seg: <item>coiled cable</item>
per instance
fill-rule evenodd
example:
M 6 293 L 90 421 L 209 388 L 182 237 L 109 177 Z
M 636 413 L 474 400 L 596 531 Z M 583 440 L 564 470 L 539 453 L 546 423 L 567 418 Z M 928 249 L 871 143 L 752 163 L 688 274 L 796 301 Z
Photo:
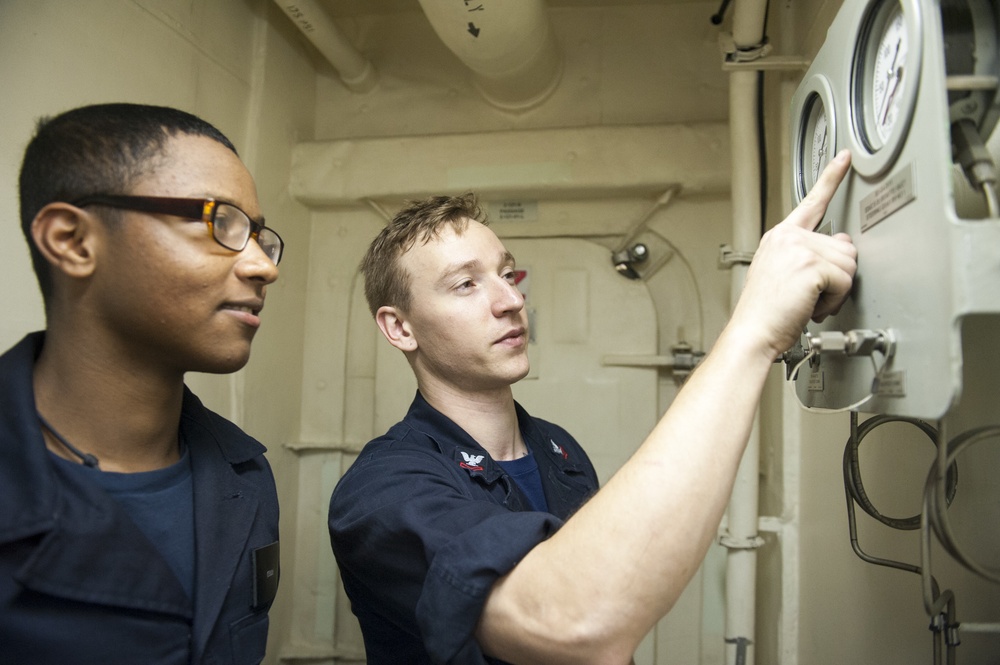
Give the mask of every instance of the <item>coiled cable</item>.
M 857 412 L 851 411 L 851 433 L 846 445 L 843 460 L 843 468 L 849 527 L 852 547 L 859 558 L 873 564 L 887 566 L 919 574 L 921 572 L 918 566 L 871 556 L 863 551 L 858 542 L 855 509 L 856 502 L 866 513 L 884 525 L 900 530 L 915 530 L 921 527 L 921 514 L 906 518 L 897 518 L 884 515 L 877 509 L 869 498 L 862 482 L 858 452 L 861 442 L 873 429 L 890 422 L 903 422 L 916 426 L 935 444 L 937 440 L 938 432 L 933 426 L 922 420 L 900 416 L 880 415 L 872 417 L 859 424 Z M 947 472 L 946 501 L 949 504 L 956 491 L 958 478 L 957 466 L 952 465 Z
M 897 518 L 886 516 L 876 509 L 866 493 L 861 478 L 858 450 L 864 437 L 876 428 L 890 422 L 904 422 L 915 426 L 927 436 L 939 451 L 946 446 L 938 445 L 939 431 L 927 422 L 914 418 L 886 415 L 873 416 L 859 425 L 857 412 L 851 411 L 851 433 L 846 445 L 843 460 L 843 469 L 851 545 L 856 555 L 866 562 L 917 574 L 921 577 L 924 594 L 924 605 L 931 622 L 930 628 L 933 632 L 933 664 L 940 665 L 943 651 L 948 665 L 956 665 L 956 648 L 958 644 L 955 598 L 951 589 L 941 593 L 938 583 L 930 573 L 928 531 L 926 522 L 928 511 L 925 491 L 924 508 L 920 514 L 907 518 Z M 862 506 L 865 512 L 882 524 L 898 530 L 911 530 L 922 528 L 922 566 L 873 556 L 863 551 L 858 541 L 854 503 Z M 957 490 L 958 470 L 953 460 L 947 460 L 947 468 L 943 475 L 944 482 L 933 484 L 942 488 L 944 507 L 950 504 Z M 939 475 L 932 468 L 931 477 L 936 479 Z
M 956 539 L 948 517 L 947 508 L 954 494 L 949 488 L 947 477 L 943 478 L 940 469 L 947 468 L 949 477 L 959 454 L 969 447 L 992 437 L 1000 436 L 1000 426 L 993 425 L 971 429 L 958 435 L 945 446 L 940 446 L 938 455 L 928 475 L 924 492 L 924 509 L 925 523 L 928 528 L 924 528 L 922 551 L 926 562 L 930 560 L 930 543 L 929 533 L 932 529 L 945 550 L 954 558 L 969 570 L 992 582 L 1000 583 L 1000 569 L 988 567 L 974 560 L 961 548 Z

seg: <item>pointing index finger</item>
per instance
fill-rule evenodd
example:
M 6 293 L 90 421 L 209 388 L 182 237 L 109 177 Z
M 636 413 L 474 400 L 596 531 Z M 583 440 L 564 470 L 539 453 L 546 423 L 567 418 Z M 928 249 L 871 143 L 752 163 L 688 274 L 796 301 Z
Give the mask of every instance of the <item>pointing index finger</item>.
M 848 172 L 851 161 L 851 156 L 849 150 L 843 148 L 824 169 L 818 180 L 806 196 L 787 218 L 785 222 L 813 231 L 823 218 L 827 207 L 834 194 Z

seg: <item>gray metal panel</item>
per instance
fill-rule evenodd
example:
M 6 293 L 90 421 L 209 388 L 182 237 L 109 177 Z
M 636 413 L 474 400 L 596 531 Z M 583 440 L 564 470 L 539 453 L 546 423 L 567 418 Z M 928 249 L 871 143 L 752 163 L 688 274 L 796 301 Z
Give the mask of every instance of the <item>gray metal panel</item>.
M 815 77 L 822 75 L 830 82 L 832 111 L 838 130 L 832 153 L 847 146 L 852 151 L 854 167 L 831 204 L 822 228 L 849 233 L 859 249 L 859 268 L 854 292 L 839 314 L 808 328 L 811 333 L 868 329 L 891 331 L 896 341 L 895 354 L 882 369 L 883 356 L 853 357 L 822 354 L 818 361 L 801 366 L 796 382 L 796 394 L 806 408 L 846 409 L 872 394 L 877 368 L 882 370 L 876 393 L 854 410 L 929 418 L 943 416 L 960 394 L 962 357 L 959 319 L 969 312 L 1000 312 L 1000 220 L 960 221 L 954 207 L 953 176 L 941 13 L 934 0 L 905 0 L 901 3 L 910 27 L 917 26 L 919 38 L 911 34 L 910 55 L 918 60 L 919 80 L 911 73 L 908 82 L 914 103 L 909 128 L 897 127 L 892 134 L 902 137 L 895 147 L 891 137 L 881 150 L 869 151 L 861 139 L 851 104 L 854 48 L 865 14 L 879 0 L 846 0 L 792 102 L 792 149 L 801 133 L 799 118 Z

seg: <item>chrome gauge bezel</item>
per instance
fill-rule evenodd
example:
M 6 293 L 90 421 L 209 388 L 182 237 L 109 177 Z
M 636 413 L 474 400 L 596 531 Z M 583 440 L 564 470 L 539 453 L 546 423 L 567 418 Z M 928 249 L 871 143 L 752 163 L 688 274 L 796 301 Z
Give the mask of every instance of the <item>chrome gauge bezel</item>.
M 832 86 L 826 76 L 817 73 L 802 84 L 801 91 L 802 102 L 794 117 L 793 134 L 793 173 L 795 198 L 798 203 L 804 198 L 815 183 L 822 169 L 836 152 L 838 147 L 837 124 Z M 820 164 L 814 164 L 814 157 L 825 148 L 817 144 L 817 126 L 821 120 L 826 122 L 825 151 L 820 158 Z
M 923 19 L 919 2 L 915 0 L 870 0 L 862 13 L 856 36 L 851 69 L 849 109 L 854 167 L 863 175 L 871 177 L 881 175 L 892 166 L 904 144 L 913 118 L 920 82 L 923 42 Z M 906 51 L 897 57 L 891 50 L 894 37 L 897 49 Z M 883 83 L 882 98 L 876 100 L 876 92 Z M 885 65 L 881 71 L 876 71 L 880 56 Z M 886 123 L 892 126 L 883 132 Z

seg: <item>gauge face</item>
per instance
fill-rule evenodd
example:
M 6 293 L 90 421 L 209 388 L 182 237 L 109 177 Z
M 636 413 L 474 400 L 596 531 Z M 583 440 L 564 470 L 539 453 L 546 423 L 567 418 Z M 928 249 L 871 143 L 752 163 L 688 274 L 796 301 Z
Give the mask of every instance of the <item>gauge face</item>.
M 879 177 L 891 169 L 905 144 L 916 106 L 923 56 L 924 23 L 922 14 L 930 3 L 911 0 L 864 0 L 865 9 L 858 18 L 856 41 L 852 56 L 850 91 L 850 102 L 848 106 L 849 126 L 848 145 L 852 150 L 852 166 L 865 177 Z
M 818 94 L 813 94 L 807 104 L 806 117 L 803 127 L 803 186 L 806 194 L 814 186 L 819 176 L 830 160 L 830 126 L 825 105 Z
M 887 3 L 889 8 L 881 26 L 872 26 L 879 30 L 875 44 L 875 53 L 871 83 L 873 108 L 874 113 L 873 126 L 882 144 L 887 142 L 892 132 L 900 113 L 900 105 L 907 82 L 905 63 L 908 47 L 907 33 L 903 21 L 902 9 L 897 2 Z
M 905 104 L 908 98 L 907 88 L 914 85 L 913 72 L 908 71 L 908 55 L 910 47 L 910 38 L 902 7 L 898 0 L 880 0 L 871 9 L 863 28 L 855 62 L 855 91 L 858 127 L 862 142 L 869 151 L 874 153 L 890 142 L 906 111 Z
M 820 175 L 829 162 L 837 147 L 836 120 L 832 88 L 826 76 L 820 72 L 807 78 L 793 100 L 793 107 L 798 108 L 792 126 L 794 192 L 796 198 L 795 204 L 801 201 L 816 183 Z

